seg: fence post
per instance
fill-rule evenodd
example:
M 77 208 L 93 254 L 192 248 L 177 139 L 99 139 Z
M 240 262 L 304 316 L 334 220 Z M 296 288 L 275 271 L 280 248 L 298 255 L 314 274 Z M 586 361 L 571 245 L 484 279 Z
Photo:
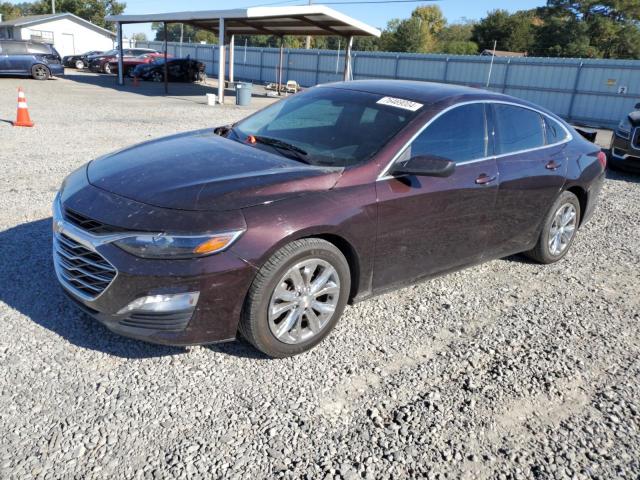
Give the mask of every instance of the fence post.
M 285 85 L 288 80 L 290 73 L 290 53 L 291 49 L 290 48 L 287 50 L 286 63 L 286 75 L 284 81 Z
M 318 85 L 319 81 L 319 76 L 320 60 L 321 54 L 319 49 L 317 52 L 316 64 L 315 73 L 315 85 Z
M 259 67 L 259 82 L 262 83 L 263 81 L 263 57 L 264 49 L 262 48 L 260 48 Z
M 509 58 L 506 65 L 503 83 L 502 93 L 506 93 L 505 92 L 508 86 L 508 78 L 511 61 L 511 58 Z
M 398 72 L 399 58 L 399 54 L 396 54 L 395 60 L 394 73 L 394 79 L 397 79 L 398 77 Z
M 445 61 L 445 68 L 443 78 L 443 83 L 447 83 L 448 76 L 448 72 L 450 59 L 448 56 Z
M 567 117 L 570 122 L 573 114 L 573 109 L 575 100 L 583 68 L 584 62 L 581 62 L 579 66 L 577 71 L 574 85 L 571 98 Z

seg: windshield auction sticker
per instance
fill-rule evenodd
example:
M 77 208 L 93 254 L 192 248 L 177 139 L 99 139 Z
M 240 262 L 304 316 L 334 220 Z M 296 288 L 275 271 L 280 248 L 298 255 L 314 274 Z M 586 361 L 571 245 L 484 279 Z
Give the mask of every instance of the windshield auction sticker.
M 376 102 L 378 104 L 391 106 L 415 112 L 421 108 L 423 104 L 403 99 L 391 97 L 384 97 Z

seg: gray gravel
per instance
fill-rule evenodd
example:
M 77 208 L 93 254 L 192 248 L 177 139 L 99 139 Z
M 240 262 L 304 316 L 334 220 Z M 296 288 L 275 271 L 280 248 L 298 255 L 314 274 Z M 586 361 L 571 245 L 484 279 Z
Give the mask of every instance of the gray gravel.
M 0 478 L 347 478 L 544 478 L 638 478 L 640 467 L 640 177 L 610 172 L 595 218 L 581 231 L 567 259 L 546 268 L 517 257 L 492 262 L 349 307 L 333 335 L 312 352 L 286 360 L 266 360 L 243 342 L 185 349 L 155 346 L 118 337 L 79 312 L 63 297 L 51 273 L 49 206 L 64 176 L 91 158 L 143 139 L 233 121 L 250 112 L 233 106 L 207 108 L 198 86 L 186 90 L 191 96 L 169 98 L 153 95 L 152 88 L 116 90 L 93 75 L 43 82 L 0 78 L 0 118 L 13 119 L 17 84 L 25 86 L 35 129 L 15 129 L 0 121 L 1 168 L 0 191 Z

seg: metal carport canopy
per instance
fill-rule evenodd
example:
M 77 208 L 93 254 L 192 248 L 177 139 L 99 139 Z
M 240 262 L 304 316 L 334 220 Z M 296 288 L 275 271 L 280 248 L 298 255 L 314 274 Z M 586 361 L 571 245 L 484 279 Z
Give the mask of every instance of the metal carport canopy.
M 323 35 L 342 36 L 348 38 L 345 59 L 344 78 L 349 79 L 351 72 L 351 48 L 353 36 L 380 36 L 381 32 L 377 29 L 323 5 L 307 5 L 303 6 L 267 7 L 253 7 L 241 9 L 194 11 L 137 15 L 107 15 L 106 20 L 116 22 L 117 26 L 119 50 L 122 50 L 122 24 L 157 22 L 166 23 L 181 23 L 216 32 L 219 37 L 219 49 L 218 96 L 223 102 L 225 71 L 224 51 L 227 40 L 234 35 L 273 35 L 281 37 L 285 35 Z M 230 44 L 230 71 L 232 71 L 233 57 L 233 40 Z M 121 64 L 118 73 L 118 83 L 123 84 L 124 80 Z M 282 83 L 281 73 L 282 69 L 282 62 L 280 62 L 278 83 Z M 122 62 L 121 54 L 118 62 Z

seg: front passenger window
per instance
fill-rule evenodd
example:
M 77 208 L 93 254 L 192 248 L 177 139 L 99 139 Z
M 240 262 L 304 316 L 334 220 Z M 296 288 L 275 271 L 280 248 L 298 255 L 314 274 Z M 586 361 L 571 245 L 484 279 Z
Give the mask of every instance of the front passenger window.
M 408 153 L 410 157 L 425 155 L 441 157 L 459 163 L 483 158 L 487 156 L 485 110 L 484 103 L 475 103 L 454 108 L 440 116 L 419 135 L 410 146 Z

